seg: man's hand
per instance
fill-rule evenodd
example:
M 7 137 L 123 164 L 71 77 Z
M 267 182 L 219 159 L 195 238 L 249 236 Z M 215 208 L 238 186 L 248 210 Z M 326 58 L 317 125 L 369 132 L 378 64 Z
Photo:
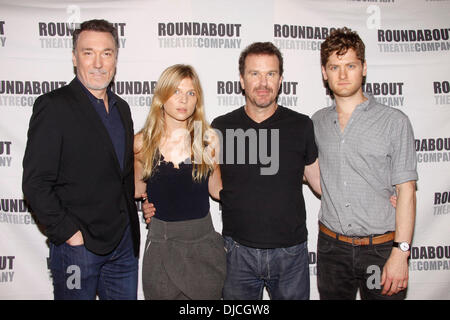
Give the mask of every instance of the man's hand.
M 142 207 L 144 218 L 146 223 L 149 224 L 151 220 L 151 217 L 155 215 L 156 209 L 153 204 L 148 202 L 147 194 L 145 192 L 142 196 L 143 204 L 142 202 Z
M 71 246 L 76 246 L 83 245 L 84 243 L 83 237 L 81 231 L 77 231 L 73 236 L 66 241 L 67 244 Z
M 383 287 L 381 294 L 390 296 L 399 292 L 406 289 L 408 284 L 408 260 L 409 252 L 403 252 L 397 248 L 393 248 L 392 252 L 389 258 L 383 268 L 383 271 L 381 279 L 381 284 Z

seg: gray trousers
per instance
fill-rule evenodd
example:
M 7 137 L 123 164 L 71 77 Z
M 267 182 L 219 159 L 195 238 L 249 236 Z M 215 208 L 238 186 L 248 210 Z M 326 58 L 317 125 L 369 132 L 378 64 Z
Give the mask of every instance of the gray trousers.
M 205 218 L 184 221 L 166 222 L 152 217 L 149 229 L 143 259 L 142 275 L 143 287 L 145 299 L 158 300 L 193 299 L 198 300 L 216 300 L 221 298 L 226 272 L 226 255 L 222 236 L 214 230 L 210 213 Z

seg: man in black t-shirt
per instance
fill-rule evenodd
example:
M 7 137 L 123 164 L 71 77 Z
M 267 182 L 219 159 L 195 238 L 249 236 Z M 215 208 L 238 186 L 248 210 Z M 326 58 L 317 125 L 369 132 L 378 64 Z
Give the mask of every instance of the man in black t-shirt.
M 214 120 L 212 124 L 222 138 L 221 169 L 223 188 L 220 194 L 223 216 L 223 233 L 227 254 L 227 276 L 223 293 L 224 299 L 261 299 L 265 286 L 272 299 L 309 299 L 309 275 L 305 205 L 302 190 L 303 175 L 309 181 L 319 181 L 312 176 L 318 172 L 317 150 L 314 139 L 313 125 L 309 117 L 278 105 L 277 98 L 282 81 L 283 67 L 283 59 L 279 50 L 270 42 L 250 44 L 241 54 L 239 61 L 240 81 L 246 97 L 246 105 Z

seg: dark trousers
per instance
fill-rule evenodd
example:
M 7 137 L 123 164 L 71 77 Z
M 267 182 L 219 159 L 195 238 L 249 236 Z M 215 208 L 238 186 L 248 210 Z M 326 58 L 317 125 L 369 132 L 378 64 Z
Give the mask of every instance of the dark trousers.
M 353 246 L 352 244 L 343 242 L 319 232 L 317 250 L 317 277 L 320 299 L 325 300 L 355 300 L 359 288 L 361 300 L 399 300 L 404 299 L 406 295 L 406 291 L 401 291 L 397 294 L 391 296 L 381 295 L 382 287 L 380 284 L 383 267 L 391 253 L 392 249 L 392 241 L 381 244 L 375 245 Z
M 76 246 L 71 246 L 66 243 L 56 246 L 50 242 L 50 267 L 53 279 L 54 293 L 55 300 L 95 300 L 97 293 L 100 300 L 137 300 L 138 268 L 138 258 L 134 256 L 132 238 L 130 232 L 130 227 L 128 226 L 118 246 L 109 255 L 97 255 L 86 249 L 84 245 Z

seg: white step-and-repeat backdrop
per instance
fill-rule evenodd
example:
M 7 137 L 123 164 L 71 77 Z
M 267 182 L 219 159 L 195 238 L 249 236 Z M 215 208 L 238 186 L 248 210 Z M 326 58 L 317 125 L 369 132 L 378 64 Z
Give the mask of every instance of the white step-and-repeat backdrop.
M 114 90 L 130 104 L 136 132 L 140 129 L 148 112 L 156 81 L 165 68 L 176 63 L 191 63 L 199 73 L 205 94 L 208 121 L 245 104 L 239 85 L 238 60 L 240 52 L 253 41 L 271 41 L 281 49 L 285 59 L 285 74 L 279 103 L 309 116 L 331 102 L 322 83 L 320 68 L 320 44 L 333 28 L 347 26 L 357 31 L 365 42 L 367 49 L 368 76 L 364 89 L 374 94 L 379 101 L 401 110 L 410 117 L 415 133 L 419 176 L 417 196 L 417 218 L 410 264 L 410 286 L 407 299 L 450 299 L 450 55 L 450 2 L 434 0 L 309 0 L 224 0 L 74 1 L 51 0 L 34 1 L 0 0 L 0 299 L 53 299 L 50 274 L 47 266 L 48 248 L 46 241 L 28 208 L 21 189 L 22 161 L 33 103 L 38 96 L 68 83 L 74 77 L 71 59 L 73 23 L 102 17 L 117 25 L 120 38 L 119 60 Z M 311 283 L 311 299 L 318 299 L 316 272 L 317 217 L 320 201 L 304 186 L 308 219 Z M 211 200 L 214 225 L 219 232 L 222 226 L 220 206 Z M 146 234 L 145 223 L 141 223 L 143 239 Z M 140 286 L 139 297 L 144 297 Z

